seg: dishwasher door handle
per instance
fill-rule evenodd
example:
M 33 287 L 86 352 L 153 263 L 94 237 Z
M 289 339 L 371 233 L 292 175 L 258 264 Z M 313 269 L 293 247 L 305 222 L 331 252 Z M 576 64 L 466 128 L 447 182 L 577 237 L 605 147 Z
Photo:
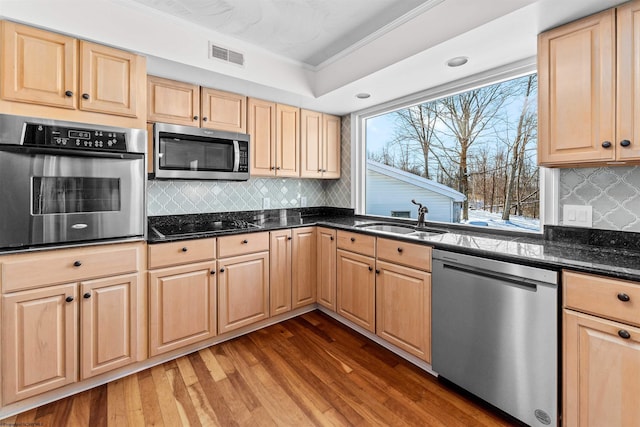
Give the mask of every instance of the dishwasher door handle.
M 485 278 L 495 279 L 526 290 L 535 292 L 537 289 L 537 283 L 531 283 L 530 279 L 501 274 L 496 272 L 475 267 L 462 266 L 458 265 L 443 263 L 443 268 L 457 271 Z

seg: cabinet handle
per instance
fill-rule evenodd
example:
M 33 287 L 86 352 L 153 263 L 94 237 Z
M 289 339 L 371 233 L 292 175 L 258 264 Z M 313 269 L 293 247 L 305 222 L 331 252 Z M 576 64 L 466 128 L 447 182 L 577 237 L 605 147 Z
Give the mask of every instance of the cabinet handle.
M 216 273 L 216 271 L 212 269 L 211 271 L 210 269 L 210 274 L 213 275 L 217 274 Z
M 274 166 L 270 167 L 270 170 L 275 170 L 276 168 L 277 167 Z
M 288 238 L 287 236 L 287 240 L 290 240 L 288 241 L 292 240 L 292 238 L 290 235 Z
M 65 96 L 67 97 L 71 97 L 73 96 L 73 92 L 68 90 L 65 92 Z
M 80 261 L 75 261 L 73 264 L 74 267 L 80 267 L 82 264 L 82 262 Z
M 89 94 L 85 93 L 84 94 L 83 92 L 82 97 L 85 100 L 89 100 L 90 98 Z
M 204 122 L 206 122 L 208 120 L 207 117 L 203 117 L 202 120 Z
M 199 119 L 199 115 L 198 117 L 197 115 L 193 117 L 194 122 L 195 121 Z
M 188 250 L 188 248 L 186 247 L 182 247 L 181 250 L 183 252 L 187 252 Z
M 240 243 L 244 244 L 248 244 L 248 240 L 246 239 L 245 239 Z
M 620 140 L 620 145 L 623 147 L 627 147 L 631 145 L 631 141 L 626 139 L 621 141 Z
M 355 237 L 352 237 L 350 238 L 351 242 L 355 242 L 356 238 L 355 240 Z
M 220 271 L 222 273 L 226 270 L 223 268 L 221 268 Z
M 397 250 L 400 254 L 401 253 L 403 252 L 403 248 L 399 247 L 398 246 Z
M 380 274 L 380 270 L 378 269 L 375 270 L 376 274 Z
M 83 294 L 83 298 L 87 299 L 91 298 L 91 293 L 87 292 Z
M 622 338 L 625 339 L 629 339 L 631 336 L 629 332 L 625 330 L 622 329 L 618 331 L 618 335 Z
M 623 302 L 627 302 L 630 301 L 630 298 L 628 294 L 624 293 L 618 293 L 617 296 L 618 299 Z
M 333 241 L 334 239 L 334 237 L 332 236 L 330 236 L 330 240 Z
M 318 169 L 318 172 L 322 172 L 322 169 Z
M 280 167 L 276 167 L 276 170 L 280 170 L 282 168 Z
M 369 271 L 373 271 L 373 267 L 370 266 L 368 267 Z
M 69 303 L 73 301 L 74 301 L 74 297 L 73 296 L 69 296 L 65 298 L 65 301 Z
M 605 142 L 601 142 L 603 143 L 601 144 L 603 148 L 610 148 L 612 145 L 610 141 L 603 141 Z

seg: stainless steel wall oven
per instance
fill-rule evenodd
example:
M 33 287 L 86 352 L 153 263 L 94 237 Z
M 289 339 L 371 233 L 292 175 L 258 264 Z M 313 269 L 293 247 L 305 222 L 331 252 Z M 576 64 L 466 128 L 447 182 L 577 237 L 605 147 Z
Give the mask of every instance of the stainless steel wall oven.
M 62 244 L 112 239 L 142 237 L 145 229 L 145 167 L 146 131 L 8 115 L 0 115 L 0 249 L 27 248 L 41 245 Z

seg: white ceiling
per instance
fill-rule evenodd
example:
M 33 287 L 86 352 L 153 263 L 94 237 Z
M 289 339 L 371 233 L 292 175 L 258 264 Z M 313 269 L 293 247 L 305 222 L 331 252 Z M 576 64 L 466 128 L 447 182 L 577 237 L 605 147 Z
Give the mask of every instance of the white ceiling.
M 152 74 L 336 114 L 343 114 L 364 109 L 457 81 L 488 73 L 497 68 L 518 64 L 524 69 L 531 69 L 535 64 L 537 34 L 547 29 L 620 4 L 621 0 L 227 0 L 34 0 L 0 0 L 0 16 L 33 25 L 138 52 L 147 56 L 147 70 Z M 211 41 L 244 54 L 246 62 L 244 68 L 208 58 L 208 45 Z M 469 63 L 456 69 L 446 67 L 446 60 L 456 56 L 469 56 Z M 354 97 L 359 92 L 371 93 L 370 99 L 362 100 Z

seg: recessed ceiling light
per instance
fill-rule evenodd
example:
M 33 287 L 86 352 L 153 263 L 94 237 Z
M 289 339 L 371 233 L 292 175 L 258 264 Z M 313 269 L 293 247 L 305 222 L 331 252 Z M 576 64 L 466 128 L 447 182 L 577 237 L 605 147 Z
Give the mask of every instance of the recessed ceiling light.
M 356 97 L 360 99 L 366 99 L 370 97 L 371 95 L 368 93 L 360 93 L 356 94 Z
M 467 63 L 468 61 L 468 57 L 460 56 L 461 57 L 456 57 L 451 59 L 447 61 L 447 65 L 450 67 L 458 67 L 463 65 Z

